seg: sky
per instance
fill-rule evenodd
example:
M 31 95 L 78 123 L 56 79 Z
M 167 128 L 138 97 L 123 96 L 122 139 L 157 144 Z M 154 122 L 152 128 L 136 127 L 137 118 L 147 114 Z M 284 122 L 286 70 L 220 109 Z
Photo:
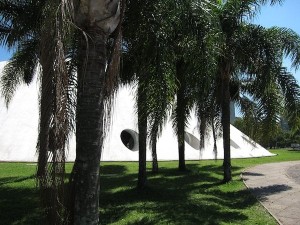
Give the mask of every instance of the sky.
M 274 26 L 290 28 L 292 29 L 300 35 L 300 0 L 285 0 L 282 5 L 268 6 L 263 6 L 260 13 L 253 21 L 253 23 L 259 24 L 266 27 L 270 27 Z M 0 62 L 8 60 L 11 56 L 13 52 L 10 52 L 2 46 L 0 46 Z M 300 70 L 296 71 L 289 69 L 295 76 L 300 84 Z M 284 66 L 290 68 L 290 62 L 287 58 L 284 61 Z
M 273 26 L 290 28 L 300 35 L 300 0 L 286 0 L 281 4 L 283 5 L 267 6 L 263 6 L 261 9 L 260 13 L 253 21 L 253 23 L 259 24 L 265 27 L 271 27 Z M 298 71 L 294 71 L 296 70 L 290 68 L 291 63 L 289 59 L 285 59 L 284 62 L 284 66 L 288 67 L 291 72 L 293 73 L 299 84 L 300 84 L 300 68 Z

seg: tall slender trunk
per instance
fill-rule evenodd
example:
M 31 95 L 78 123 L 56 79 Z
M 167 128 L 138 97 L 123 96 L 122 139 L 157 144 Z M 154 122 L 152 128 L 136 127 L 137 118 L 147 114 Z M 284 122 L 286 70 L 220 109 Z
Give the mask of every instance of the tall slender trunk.
M 40 116 L 39 129 L 38 148 L 39 153 L 38 158 L 38 165 L 37 176 L 40 177 L 45 176 L 46 170 L 46 165 L 48 160 L 47 156 L 49 149 L 49 142 L 50 122 L 52 113 L 52 109 L 51 105 L 53 101 L 53 83 L 52 76 L 51 72 L 53 71 L 52 60 L 48 60 L 52 63 L 47 62 L 46 55 L 43 50 L 41 56 L 41 63 L 43 74 L 41 80 L 41 85 L 40 108 Z M 47 50 L 49 55 L 50 50 Z M 47 49 L 49 48 L 44 47 Z
M 207 124 L 206 123 L 206 119 L 203 111 L 200 115 L 200 150 L 201 152 L 204 148 L 205 144 L 205 132 Z
M 152 171 L 153 173 L 157 173 L 158 172 L 158 168 L 157 153 L 157 132 L 156 130 L 154 135 L 153 135 L 151 143 L 152 143 L 151 150 L 152 148 Z
M 184 134 L 184 129 L 180 129 L 179 128 L 177 137 L 178 143 L 179 159 L 179 165 L 178 169 L 181 171 L 185 171 L 186 170 L 185 159 L 185 151 Z
M 146 105 L 145 104 L 147 99 L 145 90 L 142 89 L 141 85 L 139 85 L 138 90 L 138 120 L 139 140 L 139 168 L 138 179 L 137 188 L 139 189 L 143 189 L 146 185 L 147 178 L 146 171 L 146 157 L 147 127 L 147 113 L 145 112 L 147 109 L 145 110 Z
M 186 108 L 184 92 L 185 90 L 185 80 L 183 70 L 183 61 L 182 59 L 176 62 L 176 76 L 179 82 L 180 82 L 179 87 L 177 91 L 177 105 L 176 110 L 177 122 L 176 127 L 177 125 L 177 139 L 178 143 L 179 159 L 179 169 L 180 171 L 184 171 L 186 170 L 185 159 L 185 144 L 184 140 L 185 128 L 185 106 Z
M 223 83 L 222 90 L 223 94 L 222 107 L 222 118 L 223 134 L 223 138 L 224 156 L 223 167 L 224 173 L 223 182 L 228 182 L 232 179 L 231 172 L 231 168 L 230 137 L 230 86 L 230 77 L 229 68 L 225 68 L 222 75 L 222 85 Z
M 215 128 L 214 118 L 212 117 L 211 121 L 212 127 L 213 138 L 214 144 L 213 150 L 215 158 L 216 160 L 217 158 L 217 138 Z
M 54 103 L 55 99 L 54 88 L 54 57 L 55 47 L 51 41 L 54 36 L 53 30 L 41 31 L 40 57 L 39 55 L 42 71 L 40 94 L 40 112 L 39 133 L 37 149 L 38 149 L 38 157 L 37 176 L 41 197 L 41 201 L 46 213 L 46 217 L 45 224 L 57 225 L 62 224 L 65 218 L 65 214 L 62 213 L 65 209 L 63 203 L 63 183 L 64 165 L 57 163 L 56 152 L 54 137 L 54 135 L 51 131 L 51 122 L 54 111 Z M 53 27 L 52 21 L 50 20 L 47 25 L 48 29 Z
M 104 91 L 104 84 L 106 60 L 106 45 L 107 35 L 100 29 L 96 26 L 85 29 L 88 38 L 87 42 L 84 37 L 81 37 L 80 48 L 80 58 L 84 59 L 78 70 L 78 90 L 77 94 L 76 129 L 76 158 L 72 173 L 71 182 L 72 191 L 71 196 L 72 200 L 71 207 L 73 207 L 70 224 L 81 225 L 96 225 L 99 221 L 99 202 L 100 180 L 99 174 L 101 151 L 103 143 Z

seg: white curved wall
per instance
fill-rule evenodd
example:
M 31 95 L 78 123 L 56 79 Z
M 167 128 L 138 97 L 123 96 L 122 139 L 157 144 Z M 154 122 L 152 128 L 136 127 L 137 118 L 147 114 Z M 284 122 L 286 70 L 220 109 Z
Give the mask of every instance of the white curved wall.
M 15 96 L 8 109 L 6 109 L 2 96 L 0 99 L 0 161 L 36 161 L 37 157 L 35 153 L 38 133 L 38 118 L 39 114 L 38 105 L 38 85 L 35 80 L 30 86 L 22 85 L 17 91 Z M 134 106 L 134 91 L 131 87 L 123 86 L 120 89 L 116 97 L 115 106 L 113 112 L 113 122 L 110 129 L 110 133 L 105 140 L 101 158 L 104 161 L 138 161 L 138 151 L 129 150 L 122 142 L 120 136 L 122 131 L 128 129 L 138 132 Z M 274 155 L 257 144 L 253 144 L 249 138 L 231 125 L 231 137 L 232 141 L 231 152 L 232 158 L 239 158 L 269 156 Z M 178 160 L 177 140 L 172 129 L 172 123 L 168 121 L 162 134 L 157 143 L 157 154 L 159 160 Z M 187 160 L 210 159 L 214 159 L 213 146 L 213 139 L 211 137 L 206 139 L 205 146 L 205 150 L 201 151 L 194 148 L 186 143 L 186 150 L 185 154 Z M 196 118 L 192 118 L 189 125 L 186 130 L 189 134 L 190 138 L 195 144 L 200 136 L 196 128 L 197 123 Z M 68 155 L 68 161 L 73 161 L 75 158 L 75 139 L 73 136 L 70 141 L 70 147 Z M 217 158 L 223 158 L 222 139 L 217 140 L 218 152 Z M 147 160 L 151 160 L 151 154 L 148 148 L 147 156 Z M 5 63 L 6 62 L 0 62 L 0 73 Z
M 1 95 L 0 102 L 0 161 L 33 161 L 37 158 L 35 154 L 38 132 L 38 117 L 39 113 L 38 108 L 38 90 L 36 82 L 33 82 L 33 84 L 29 86 L 25 85 L 20 86 L 10 104 L 8 110 L 5 105 L 4 100 Z M 2 69 L 5 64 L 4 62 L 0 62 L 0 72 L 2 72 Z

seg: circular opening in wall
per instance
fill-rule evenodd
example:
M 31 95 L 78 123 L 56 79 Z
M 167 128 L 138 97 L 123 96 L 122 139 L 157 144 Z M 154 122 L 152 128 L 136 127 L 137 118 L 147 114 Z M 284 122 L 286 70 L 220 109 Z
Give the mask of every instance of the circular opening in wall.
M 122 142 L 129 150 L 134 151 L 138 151 L 138 133 L 133 130 L 129 129 L 126 129 L 121 132 L 120 137 Z
M 193 148 L 197 150 L 200 150 L 200 142 L 198 138 L 197 138 L 192 134 L 188 132 L 185 132 L 185 133 L 184 137 L 186 142 Z

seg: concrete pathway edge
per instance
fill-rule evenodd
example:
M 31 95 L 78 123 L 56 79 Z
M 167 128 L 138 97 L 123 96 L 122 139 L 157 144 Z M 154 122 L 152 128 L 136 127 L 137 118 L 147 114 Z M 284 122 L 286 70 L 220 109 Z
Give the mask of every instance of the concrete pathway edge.
M 275 215 L 271 212 L 269 210 L 263 203 L 264 202 L 260 201 L 258 197 L 252 192 L 251 192 L 250 188 L 246 183 L 243 177 L 243 173 L 247 171 L 247 170 L 253 168 L 251 167 L 244 169 L 241 174 L 240 177 L 241 177 L 244 184 L 249 191 L 251 195 L 255 197 L 255 198 L 266 211 L 274 218 L 279 225 L 283 225 Z M 255 167 L 254 165 L 253 167 Z
M 240 176 L 248 190 L 277 222 L 280 225 L 293 225 L 300 224 L 300 161 L 288 161 L 286 162 L 282 162 L 261 164 L 244 169 Z

